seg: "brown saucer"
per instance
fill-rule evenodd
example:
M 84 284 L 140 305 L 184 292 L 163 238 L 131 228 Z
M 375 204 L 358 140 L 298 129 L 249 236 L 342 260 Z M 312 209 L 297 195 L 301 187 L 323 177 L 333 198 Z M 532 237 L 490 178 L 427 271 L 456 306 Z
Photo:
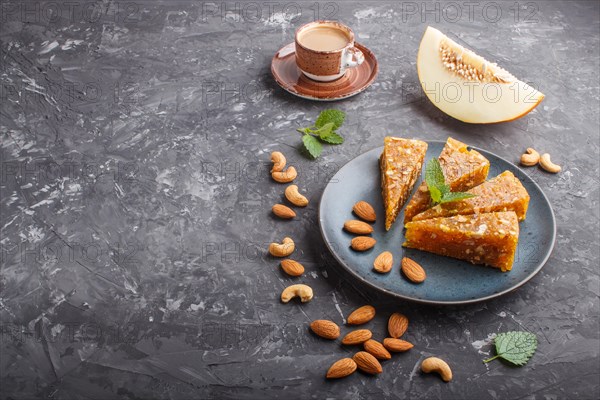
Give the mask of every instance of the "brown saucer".
M 295 95 L 309 100 L 326 101 L 334 101 L 350 97 L 362 92 L 373 83 L 378 73 L 378 64 L 374 55 L 370 50 L 358 43 L 354 43 L 356 47 L 361 50 L 365 58 L 364 62 L 357 67 L 349 68 L 344 76 L 332 82 L 317 82 L 305 76 L 296 65 L 295 54 L 295 43 L 290 43 L 279 50 L 272 59 L 271 71 L 277 83 L 285 90 Z

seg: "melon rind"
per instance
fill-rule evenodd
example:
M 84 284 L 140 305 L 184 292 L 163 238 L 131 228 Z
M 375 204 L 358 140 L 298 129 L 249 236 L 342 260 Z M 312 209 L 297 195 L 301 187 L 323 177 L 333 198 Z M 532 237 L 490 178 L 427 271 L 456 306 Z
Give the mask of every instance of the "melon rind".
M 535 108 L 544 98 L 543 94 L 524 82 L 520 81 L 506 71 L 453 41 L 435 28 L 428 27 L 421 41 L 417 59 L 417 71 L 422 87 L 430 101 L 443 112 L 463 122 L 484 124 L 501 122 L 514 120 L 525 115 Z M 465 61 L 474 66 L 480 66 L 485 65 L 486 75 L 498 78 L 496 79 L 479 81 L 467 80 L 444 66 L 440 54 L 440 47 L 442 43 L 449 47 Z

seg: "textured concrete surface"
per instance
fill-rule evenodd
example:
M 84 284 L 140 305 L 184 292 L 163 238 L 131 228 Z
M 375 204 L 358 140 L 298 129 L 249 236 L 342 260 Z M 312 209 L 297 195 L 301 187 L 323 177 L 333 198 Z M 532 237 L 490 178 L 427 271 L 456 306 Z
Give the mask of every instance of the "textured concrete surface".
M 26 2 L 2 2 L 1 47 L 1 169 L 0 373 L 2 398 L 105 399 L 279 398 L 544 399 L 591 399 L 600 397 L 599 334 L 599 7 L 596 1 L 505 2 L 475 2 L 433 3 L 409 2 L 327 2 L 263 3 L 171 1 Z M 514 161 L 529 146 L 551 153 L 564 170 L 555 176 L 534 168 L 526 170 L 550 197 L 559 228 L 555 250 L 542 272 L 515 293 L 478 305 L 436 308 L 395 301 L 356 284 L 330 257 L 317 230 L 317 201 L 329 177 L 348 160 L 380 144 L 387 133 L 442 141 L 450 135 Z M 279 47 L 292 41 L 293 28 L 316 17 L 338 19 L 353 27 L 359 40 L 374 51 L 381 65 L 377 82 L 362 95 L 333 105 L 348 113 L 343 146 L 328 147 L 318 161 L 309 161 L 297 150 L 301 139 L 294 128 L 308 125 L 326 105 L 297 99 L 277 88 L 269 74 L 270 58 Z M 430 23 L 535 85 L 547 95 L 541 106 L 521 120 L 492 126 L 470 126 L 447 117 L 422 97 L 414 65 L 421 34 Z M 387 317 L 393 310 L 405 313 L 411 321 L 407 336 L 416 348 L 387 361 L 379 378 L 358 374 L 341 381 L 327 382 L 323 376 L 331 363 L 356 351 L 313 336 L 306 330 L 311 319 L 328 318 L 341 324 L 350 311 L 366 302 L 377 306 L 378 316 L 368 325 L 382 340 Z M 282 149 L 299 171 L 298 181 L 312 202 L 297 220 L 285 223 L 271 218 L 270 206 L 281 199 L 283 188 L 269 180 L 269 152 Z M 517 369 L 498 361 L 485 365 L 480 361 L 493 352 L 489 342 L 495 333 L 515 329 L 528 329 L 539 336 L 539 349 L 527 366 Z M 266 244 L 287 234 L 297 239 L 297 257 L 308 270 L 300 280 L 286 277 L 266 254 Z M 454 366 L 453 383 L 419 373 L 419 362 L 428 355 L 440 355 Z M 306 305 L 279 303 L 281 289 L 295 280 L 312 285 L 316 298 Z

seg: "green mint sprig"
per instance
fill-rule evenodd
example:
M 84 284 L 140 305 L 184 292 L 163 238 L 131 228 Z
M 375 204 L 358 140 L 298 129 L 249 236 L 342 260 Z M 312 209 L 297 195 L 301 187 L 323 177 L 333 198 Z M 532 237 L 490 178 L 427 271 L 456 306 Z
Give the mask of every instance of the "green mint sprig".
M 538 342 L 535 334 L 528 332 L 516 331 L 509 332 L 498 334 L 495 339 L 496 356 L 483 360 L 485 364 L 497 358 L 501 358 L 512 363 L 513 365 L 521 366 L 527 363 L 534 353 L 536 351 Z
M 438 204 L 447 203 L 470 198 L 475 197 L 475 195 L 464 192 L 451 192 L 449 185 L 446 184 L 442 168 L 437 158 L 433 158 L 426 164 L 425 180 L 429 190 L 431 198 L 434 204 Z
M 332 144 L 334 145 L 341 144 L 345 141 L 336 130 L 341 127 L 345 119 L 345 113 L 341 111 L 333 109 L 329 109 L 321 112 L 315 122 L 314 126 L 303 128 L 298 128 L 297 131 L 303 134 L 302 141 L 305 148 L 312 157 L 315 158 L 319 157 L 323 149 L 322 143 Z

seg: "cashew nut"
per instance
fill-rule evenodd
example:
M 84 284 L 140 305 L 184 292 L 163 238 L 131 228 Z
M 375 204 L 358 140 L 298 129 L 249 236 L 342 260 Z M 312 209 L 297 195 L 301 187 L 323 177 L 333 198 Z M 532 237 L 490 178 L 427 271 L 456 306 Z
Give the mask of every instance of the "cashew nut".
M 306 197 L 299 193 L 297 185 L 289 185 L 285 190 L 285 197 L 293 204 L 299 207 L 303 207 L 307 206 L 309 202 L 307 198 Z
M 313 297 L 313 293 L 312 289 L 308 285 L 300 284 L 296 284 L 287 287 L 283 291 L 281 295 L 281 301 L 284 303 L 288 303 L 292 299 L 296 297 L 300 297 L 301 302 L 306 302 L 310 301 Z
M 522 155 L 520 161 L 522 165 L 527 166 L 532 166 L 537 165 L 540 160 L 540 156 L 538 152 L 536 150 L 532 148 L 527 148 L 526 152 Z
M 293 253 L 295 249 L 295 245 L 293 240 L 289 237 L 285 237 L 282 242 L 282 244 L 276 243 L 271 243 L 269 246 L 269 250 L 270 254 L 276 257 L 286 257 Z
M 275 172 L 279 172 L 283 170 L 285 167 L 286 163 L 286 159 L 283 153 L 277 151 L 271 153 L 271 161 L 273 162 L 273 166 L 271 170 L 271 173 Z
M 561 171 L 561 167 L 559 165 L 552 163 L 550 156 L 547 152 L 540 157 L 540 161 L 539 162 L 541 167 L 545 170 L 551 173 L 557 173 Z
M 424 373 L 437 372 L 445 382 L 449 382 L 452 378 L 452 372 L 449 366 L 446 362 L 439 358 L 435 357 L 429 357 L 422 361 L 421 368 Z
M 296 169 L 292 166 L 291 166 L 285 171 L 275 171 L 271 173 L 272 178 L 276 181 L 280 183 L 288 183 L 292 181 L 297 177 L 297 173 Z

